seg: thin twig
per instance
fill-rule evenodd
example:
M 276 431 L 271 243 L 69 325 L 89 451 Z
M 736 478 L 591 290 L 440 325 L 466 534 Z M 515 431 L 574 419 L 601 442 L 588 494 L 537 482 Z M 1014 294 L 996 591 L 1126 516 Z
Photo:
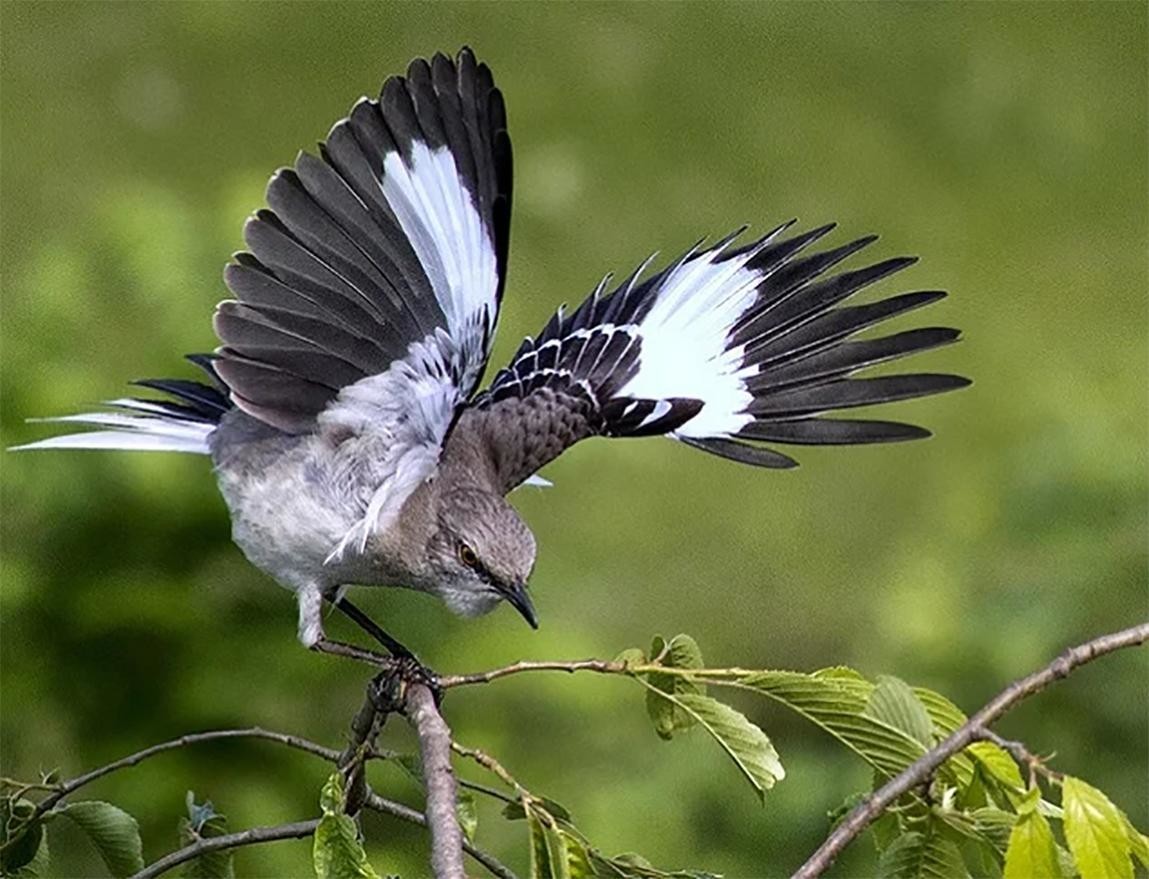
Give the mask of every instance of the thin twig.
M 166 855 L 134 875 L 131 879 L 152 879 L 179 865 L 209 852 L 274 841 L 312 836 L 319 822 L 317 818 L 308 821 L 304 821 L 269 827 L 259 827 L 221 836 L 203 838 L 192 844 Z
M 427 819 L 422 813 L 403 804 L 385 799 L 368 788 L 363 803 L 364 807 L 425 827 L 427 826 Z M 517 879 L 516 874 L 491 855 L 475 847 L 464 838 L 462 844 L 463 850 L 491 873 L 501 879 Z
M 59 783 L 29 782 L 22 782 L 18 780 L 6 777 L 0 777 L 0 787 L 12 788 L 17 792 L 12 796 L 16 799 L 20 799 L 25 793 L 32 791 L 45 792 L 57 792 L 63 786 Z
M 504 803 L 515 803 L 515 799 L 494 788 L 462 778 L 457 778 L 457 782 L 460 787 L 466 788 L 502 801 Z
M 1070 674 L 1075 669 L 1101 656 L 1119 649 L 1140 645 L 1149 640 L 1149 622 L 1122 631 L 1102 636 L 1067 650 L 1045 667 L 1009 685 L 949 736 L 872 794 L 866 797 L 831 833 L 812 855 L 794 874 L 794 879 L 813 879 L 829 868 L 843 849 L 900 797 L 924 782 L 950 757 L 980 738 L 989 726 L 1017 703 Z
M 63 798 L 78 789 L 102 777 L 120 769 L 136 765 L 144 760 L 173 749 L 214 740 L 234 738 L 258 738 L 276 742 L 320 757 L 333 763 L 338 760 L 339 752 L 297 736 L 266 730 L 259 727 L 218 730 L 189 734 L 151 746 L 61 783 L 44 799 L 37 806 L 29 820 L 34 820 L 46 812 Z
M 509 787 L 513 789 L 519 797 L 525 796 L 533 798 L 527 789 L 519 783 L 499 761 L 482 750 L 468 747 L 452 741 L 450 747 L 455 753 L 472 760 L 495 775 Z
M 462 849 L 463 837 L 456 810 L 457 788 L 450 761 L 451 743 L 450 731 L 438 710 L 431 690 L 422 683 L 410 683 L 406 689 L 405 708 L 407 716 L 414 727 L 419 741 L 424 784 L 426 792 L 426 815 L 431 837 L 431 867 L 437 879 L 463 879 Z
M 989 729 L 980 729 L 977 735 L 978 739 L 990 742 L 1005 750 L 1021 768 L 1027 770 L 1032 787 L 1035 775 L 1040 775 L 1052 782 L 1059 784 L 1063 781 L 1065 775 L 1048 767 L 1045 762 L 1051 757 L 1041 757 L 1032 753 L 1023 742 L 1006 739 Z
M 523 661 L 504 667 L 484 672 L 440 677 L 438 681 L 440 687 L 444 690 L 460 686 L 487 683 L 506 676 L 533 671 L 559 671 L 571 673 L 579 671 L 591 671 L 604 674 L 624 674 L 630 671 L 624 663 L 592 659 L 573 661 Z

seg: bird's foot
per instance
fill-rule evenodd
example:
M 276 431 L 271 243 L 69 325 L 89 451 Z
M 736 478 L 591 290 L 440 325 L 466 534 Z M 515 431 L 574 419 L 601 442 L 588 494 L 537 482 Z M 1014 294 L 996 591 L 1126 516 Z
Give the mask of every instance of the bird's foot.
M 401 712 L 404 704 L 407 688 L 412 685 L 421 685 L 427 687 L 433 695 L 437 708 L 441 703 L 444 693 L 438 674 L 426 666 L 411 652 L 393 655 L 372 681 L 370 691 L 377 710 L 386 713 L 397 711 Z

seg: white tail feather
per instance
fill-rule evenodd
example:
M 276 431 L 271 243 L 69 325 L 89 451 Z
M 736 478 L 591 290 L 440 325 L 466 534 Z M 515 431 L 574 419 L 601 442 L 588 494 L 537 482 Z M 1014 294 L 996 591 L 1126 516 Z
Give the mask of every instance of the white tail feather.
M 619 391 L 618 396 L 660 400 L 673 397 L 691 397 L 705 401 L 703 409 L 674 432 L 679 436 L 708 437 L 731 435 L 753 418 L 743 411 L 753 398 L 743 383 L 741 347 L 727 348 L 727 338 L 732 327 L 755 300 L 762 273 L 745 266 L 765 246 L 765 241 L 734 258 L 720 260 L 723 246 L 689 257 L 673 270 L 661 282 L 654 305 L 638 327 L 642 345 L 637 374 Z M 657 408 L 647 421 L 660 417 L 665 412 Z
M 55 422 L 113 427 L 120 429 L 88 431 L 58 436 L 10 448 L 10 451 L 42 449 L 110 449 L 140 451 L 171 451 L 200 454 L 210 454 L 207 438 L 215 428 L 214 424 L 183 420 L 176 417 L 164 416 L 162 407 L 154 406 L 138 401 L 118 401 L 111 403 L 155 414 L 137 416 L 117 413 L 87 413 L 49 418 L 29 419 L 36 422 Z

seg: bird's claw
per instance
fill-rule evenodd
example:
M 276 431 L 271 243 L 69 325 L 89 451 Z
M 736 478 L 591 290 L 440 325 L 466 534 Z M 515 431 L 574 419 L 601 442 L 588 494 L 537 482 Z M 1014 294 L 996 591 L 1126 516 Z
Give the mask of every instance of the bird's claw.
M 371 689 L 373 702 L 380 712 L 402 711 L 407 688 L 413 684 L 423 685 L 429 689 L 432 694 L 437 708 L 441 703 L 444 693 L 438 674 L 426 666 L 412 654 L 408 653 L 390 657 L 386 664 L 373 680 Z

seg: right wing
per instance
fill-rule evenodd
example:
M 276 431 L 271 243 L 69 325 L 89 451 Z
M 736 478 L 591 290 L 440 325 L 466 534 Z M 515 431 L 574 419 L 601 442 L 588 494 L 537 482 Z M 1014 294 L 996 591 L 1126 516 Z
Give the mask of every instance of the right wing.
M 339 408 L 339 392 L 385 373 L 397 362 L 407 360 L 418 374 L 430 369 L 449 410 L 469 397 L 479 381 L 489 355 L 505 277 L 511 197 L 510 148 L 503 102 L 488 69 L 464 48 L 455 63 L 442 55 L 412 63 L 406 76 L 388 79 L 378 101 L 363 99 L 331 131 L 317 158 L 301 153 L 294 168 L 278 171 L 267 188 L 269 209 L 258 212 L 244 228 L 250 253 L 240 253 L 224 274 L 235 299 L 220 303 L 214 320 L 221 344 L 215 366 L 236 405 L 256 418 L 291 434 L 315 430 L 320 414 Z
M 875 339 L 849 340 L 859 330 L 943 298 L 941 291 L 907 293 L 863 305 L 837 307 L 859 290 L 914 263 L 912 258 L 889 259 L 868 267 L 825 277 L 830 268 L 875 240 L 873 235 L 824 252 L 798 257 L 799 252 L 834 228 L 828 225 L 790 238 L 781 238 L 786 224 L 748 246 L 732 249 L 733 236 L 706 250 L 693 249 L 646 281 L 638 281 L 645 265 L 609 295 L 602 296 L 607 280 L 570 316 L 558 311 L 537 339 L 526 339 L 510 365 L 499 373 L 464 416 L 485 435 L 503 491 L 511 490 L 576 441 L 591 436 L 670 435 L 702 450 L 748 464 L 770 467 L 795 467 L 792 458 L 754 443 L 761 441 L 792 444 L 855 444 L 905 440 L 929 436 L 923 428 L 894 422 L 821 418 L 828 411 L 924 396 L 968 385 L 968 380 L 954 375 L 922 373 L 854 379 L 855 370 L 956 341 L 960 333 L 947 327 L 914 329 Z

